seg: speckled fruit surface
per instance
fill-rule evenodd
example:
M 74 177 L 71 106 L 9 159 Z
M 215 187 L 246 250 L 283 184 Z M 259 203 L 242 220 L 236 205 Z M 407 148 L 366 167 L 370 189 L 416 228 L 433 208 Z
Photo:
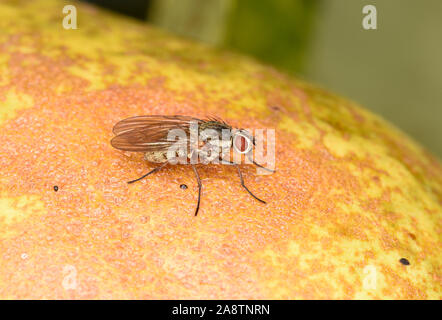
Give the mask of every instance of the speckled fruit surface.
M 274 299 L 349 299 L 368 298 L 441 299 L 441 265 L 442 171 L 440 163 L 409 138 L 381 119 L 351 102 L 238 55 L 212 49 L 169 35 L 145 25 L 77 3 L 78 30 L 62 29 L 63 1 L 43 1 L 1 1 L 0 9 L 0 298 L 129 299 L 239 298 Z M 241 187 L 234 168 L 214 165 L 200 168 L 204 188 L 199 217 L 193 217 L 197 194 L 197 186 L 192 170 L 185 166 L 171 166 L 136 184 L 126 183 L 153 168 L 138 154 L 121 152 L 111 147 L 112 127 L 119 119 L 139 114 L 180 114 L 196 116 L 217 115 L 236 126 L 248 128 L 274 128 L 276 132 L 276 174 L 257 176 L 254 167 L 244 166 L 243 173 L 248 187 L 269 203 L 265 206 L 253 200 Z

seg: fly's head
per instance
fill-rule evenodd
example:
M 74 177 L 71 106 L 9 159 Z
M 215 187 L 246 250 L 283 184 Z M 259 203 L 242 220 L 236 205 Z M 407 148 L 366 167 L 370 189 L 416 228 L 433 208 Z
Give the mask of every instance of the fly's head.
M 245 155 L 249 160 L 252 163 L 258 167 L 270 172 L 274 172 L 274 170 L 270 169 L 264 167 L 258 163 L 253 159 L 253 151 L 256 146 L 256 142 L 255 138 L 252 134 L 247 131 L 243 129 L 237 129 L 232 132 L 231 142 L 234 152 Z
M 237 129 L 232 132 L 231 138 L 231 142 L 230 142 L 232 146 L 234 151 L 240 154 L 243 154 L 248 155 L 252 152 L 254 147 L 255 147 L 255 139 L 253 135 L 252 135 L 247 131 L 243 129 Z

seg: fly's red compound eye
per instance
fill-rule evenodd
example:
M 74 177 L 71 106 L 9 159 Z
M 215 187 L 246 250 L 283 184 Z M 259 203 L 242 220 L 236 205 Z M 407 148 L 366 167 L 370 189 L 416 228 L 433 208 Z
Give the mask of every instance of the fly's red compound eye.
M 244 152 L 246 149 L 246 139 L 243 137 L 241 136 L 236 139 L 236 143 L 237 149 L 241 151 L 242 152 Z
M 251 143 L 249 138 L 240 133 L 239 133 L 235 135 L 234 140 L 234 145 L 235 149 L 238 153 L 245 154 L 249 152 L 251 148 Z

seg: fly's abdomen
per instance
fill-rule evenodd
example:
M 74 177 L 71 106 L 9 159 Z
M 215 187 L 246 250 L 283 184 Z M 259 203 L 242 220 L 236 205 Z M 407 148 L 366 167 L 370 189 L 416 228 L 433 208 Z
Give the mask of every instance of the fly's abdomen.
M 146 160 L 153 163 L 163 163 L 167 161 L 167 151 L 153 151 L 151 152 L 146 152 L 144 157 L 145 159 Z

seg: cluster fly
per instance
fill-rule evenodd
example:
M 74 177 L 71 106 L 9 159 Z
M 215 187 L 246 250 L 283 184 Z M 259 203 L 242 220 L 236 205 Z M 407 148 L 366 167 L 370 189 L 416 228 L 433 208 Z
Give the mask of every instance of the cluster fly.
M 195 158 L 199 158 L 201 163 L 206 164 L 214 160 L 218 163 L 236 166 L 241 185 L 251 196 L 262 203 L 267 203 L 253 194 L 245 185 L 240 168 L 238 164 L 225 159 L 226 155 L 230 155 L 232 151 L 245 154 L 254 165 L 272 172 L 273 170 L 268 169 L 255 162 L 252 158 L 255 145 L 255 138 L 245 130 L 233 128 L 225 122 L 217 118 L 198 119 L 193 117 L 177 115 L 169 116 L 153 115 L 131 117 L 120 121 L 113 127 L 113 132 L 116 136 L 111 141 L 111 145 L 116 149 L 133 152 L 143 152 L 146 160 L 152 163 L 161 164 L 139 178 L 128 182 L 130 184 L 140 180 L 162 169 L 168 164 L 178 163 L 191 165 L 196 177 L 198 185 L 198 200 L 195 212 L 195 217 L 198 213 L 200 204 L 202 184 L 195 163 Z M 200 141 L 192 139 L 192 125 L 196 125 L 198 137 L 209 130 L 223 136 L 223 139 L 204 139 Z M 170 138 L 170 131 L 179 130 L 184 133 L 186 138 L 178 140 Z M 182 152 L 175 153 L 171 156 L 170 150 L 178 146 Z M 225 132 L 229 133 L 226 139 Z

